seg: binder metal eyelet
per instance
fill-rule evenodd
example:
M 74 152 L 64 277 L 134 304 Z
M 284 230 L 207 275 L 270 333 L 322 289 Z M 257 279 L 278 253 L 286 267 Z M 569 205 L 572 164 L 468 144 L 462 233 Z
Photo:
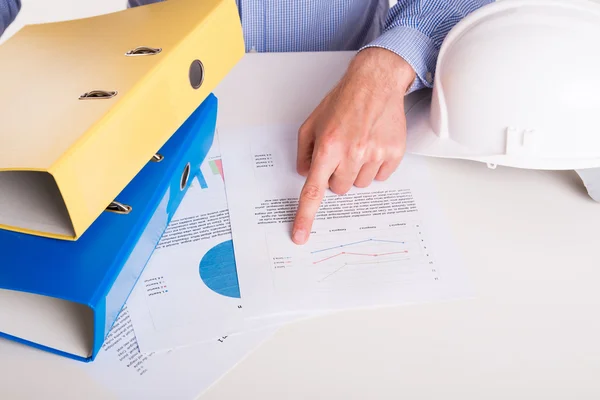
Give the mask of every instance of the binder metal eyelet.
M 156 153 L 156 154 L 152 156 L 151 161 L 156 163 L 161 162 L 164 158 L 165 157 L 158 153 Z
M 115 201 L 114 201 L 110 203 L 110 204 L 106 209 L 106 211 L 112 212 L 120 214 L 128 214 L 131 212 L 132 208 L 131 206 L 123 204 L 119 202 Z
M 180 185 L 180 189 L 183 190 L 186 186 L 188 182 L 190 173 L 190 163 L 187 163 L 182 174 Z
M 80 100 L 93 99 L 108 99 L 116 96 L 119 92 L 115 91 L 93 90 L 92 91 L 82 94 L 79 98 Z
M 204 67 L 200 60 L 194 60 L 190 66 L 189 73 L 189 77 L 190 83 L 193 89 L 198 89 L 202 85 L 204 78 Z
M 158 54 L 162 52 L 162 48 L 155 48 L 144 46 L 140 46 L 125 53 L 125 55 L 130 57 L 139 56 L 143 56 L 154 55 Z

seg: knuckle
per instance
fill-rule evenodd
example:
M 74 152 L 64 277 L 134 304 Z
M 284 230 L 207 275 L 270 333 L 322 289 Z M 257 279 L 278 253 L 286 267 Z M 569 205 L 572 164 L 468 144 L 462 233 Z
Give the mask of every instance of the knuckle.
M 353 145 L 348 148 L 346 156 L 347 156 L 347 159 L 353 162 L 359 162 L 363 160 L 367 151 L 367 146 L 362 143 L 358 143 Z
M 308 120 L 301 125 L 298 131 L 298 135 L 301 137 L 304 137 L 308 135 L 309 131 L 309 129 Z
M 405 148 L 404 144 L 395 144 L 388 147 L 388 153 L 389 157 L 395 160 L 399 160 L 403 157 L 405 152 Z
M 311 184 L 307 184 L 304 188 L 302 192 L 302 198 L 309 200 L 319 200 L 321 196 L 321 190 L 317 185 Z
M 336 139 L 329 137 L 323 137 L 318 143 L 314 150 L 314 156 L 322 160 L 327 159 L 334 157 L 337 152 L 338 152 L 337 147 L 338 145 Z
M 326 133 L 322 135 L 320 142 L 320 147 L 322 151 L 326 153 L 330 153 L 337 147 L 339 142 L 338 137 L 335 133 L 336 132 L 329 132 L 331 133 Z
M 385 157 L 389 150 L 383 147 L 377 147 L 372 150 L 370 156 L 370 161 L 375 162 L 380 162 L 384 161 Z
M 391 158 L 397 161 L 401 160 L 403 158 L 404 154 L 404 149 L 402 148 L 396 148 L 398 149 L 394 149 L 391 154 Z

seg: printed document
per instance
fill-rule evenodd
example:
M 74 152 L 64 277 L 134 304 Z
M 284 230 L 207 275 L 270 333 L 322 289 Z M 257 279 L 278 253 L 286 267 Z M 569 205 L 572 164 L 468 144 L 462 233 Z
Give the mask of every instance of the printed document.
M 471 293 L 451 236 L 446 229 L 442 212 L 436 201 L 436 194 L 423 159 L 407 155 L 399 169 L 386 182 L 375 182 L 367 189 L 354 188 L 341 197 L 328 191 L 317 215 L 309 242 L 301 247 L 291 241 L 291 229 L 298 203 L 298 197 L 305 180 L 296 171 L 297 126 L 269 126 L 220 131 L 219 136 L 238 278 L 247 317 L 296 312 L 316 312 L 393 305 L 468 297 Z
M 137 345 L 142 353 L 159 352 L 201 343 L 212 342 L 216 339 L 269 328 L 276 328 L 290 322 L 309 317 L 315 314 L 276 315 L 257 318 L 244 318 L 235 261 L 219 145 L 216 140 L 201 168 L 201 176 L 192 184 L 128 300 L 128 315 L 135 331 Z
M 263 330 L 230 337 L 224 336 L 205 343 L 181 349 L 160 353 L 144 353 L 140 351 L 127 305 L 121 312 L 94 363 L 80 365 L 91 377 L 104 386 L 118 398 L 127 399 L 196 399 L 231 369 L 273 335 L 275 330 Z
M 198 180 L 193 182 L 142 274 L 128 301 L 128 307 L 141 351 L 145 353 L 166 350 L 198 343 L 213 341 L 222 336 L 241 332 L 243 322 L 242 307 L 233 250 L 221 160 L 217 140 L 200 168 L 202 173 Z

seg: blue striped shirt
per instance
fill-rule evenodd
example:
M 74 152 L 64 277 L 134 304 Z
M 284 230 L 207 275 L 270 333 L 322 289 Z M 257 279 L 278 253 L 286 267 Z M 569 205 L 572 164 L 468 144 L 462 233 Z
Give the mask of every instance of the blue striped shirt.
M 0 0 L 0 36 L 4 32 L 9 25 L 13 22 L 21 8 L 21 0 Z
M 446 35 L 460 20 L 473 11 L 495 0 L 401 0 L 390 8 L 389 0 L 235 0 L 239 10 L 247 51 L 268 52 L 330 51 L 359 50 L 370 47 L 386 48 L 404 58 L 415 70 L 417 77 L 410 91 L 432 86 L 439 49 Z M 0 0 L 0 35 L 16 16 L 20 8 L 20 0 Z M 128 6 L 132 7 L 145 5 L 165 0 L 129 0 Z

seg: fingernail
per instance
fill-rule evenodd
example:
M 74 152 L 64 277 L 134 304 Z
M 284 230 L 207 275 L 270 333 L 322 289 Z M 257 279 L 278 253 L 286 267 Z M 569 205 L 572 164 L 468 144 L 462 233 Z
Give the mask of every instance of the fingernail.
M 303 229 L 298 229 L 293 232 L 293 240 L 298 244 L 303 244 L 306 240 L 306 231 L 302 230 Z

